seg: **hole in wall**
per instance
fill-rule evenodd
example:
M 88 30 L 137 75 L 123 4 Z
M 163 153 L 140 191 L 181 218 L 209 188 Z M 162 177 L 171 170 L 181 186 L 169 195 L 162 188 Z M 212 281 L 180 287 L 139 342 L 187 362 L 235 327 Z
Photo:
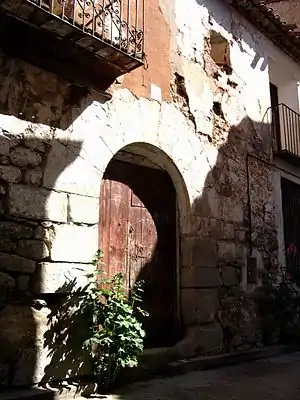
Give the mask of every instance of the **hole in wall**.
M 215 114 L 216 115 L 222 117 L 223 117 L 223 113 L 222 109 L 221 104 L 220 102 L 213 102 L 213 111 Z
M 211 32 L 210 30 L 210 53 L 211 57 L 213 60 L 225 73 L 230 74 L 232 73 L 232 70 L 230 58 L 230 47 L 229 43 L 222 35 L 217 32 L 212 30 Z

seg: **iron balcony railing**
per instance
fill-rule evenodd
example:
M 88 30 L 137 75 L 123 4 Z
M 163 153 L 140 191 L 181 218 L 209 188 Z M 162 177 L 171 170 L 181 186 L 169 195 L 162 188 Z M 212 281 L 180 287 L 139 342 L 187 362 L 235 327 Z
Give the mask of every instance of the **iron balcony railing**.
M 272 117 L 272 127 L 274 138 L 276 143 L 275 150 L 278 154 L 285 154 L 289 156 L 300 158 L 300 115 L 285 104 L 279 104 L 278 106 L 272 107 L 271 111 Z
M 138 60 L 142 60 L 144 53 L 144 27 L 145 23 L 144 10 L 144 0 L 23 0 L 26 2 L 34 5 L 55 17 L 62 20 L 87 34 L 112 46 Z

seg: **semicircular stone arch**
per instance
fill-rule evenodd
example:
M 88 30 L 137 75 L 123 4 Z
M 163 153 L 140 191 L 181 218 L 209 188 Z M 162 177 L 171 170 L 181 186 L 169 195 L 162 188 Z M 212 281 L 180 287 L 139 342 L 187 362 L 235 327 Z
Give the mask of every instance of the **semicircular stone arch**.
M 205 140 L 195 134 L 194 126 L 175 105 L 170 103 L 161 103 L 143 98 L 138 99 L 132 95 L 130 91 L 124 89 L 115 92 L 112 100 L 107 103 L 93 102 L 72 125 L 72 137 L 83 142 L 80 157 L 66 170 L 59 177 L 56 182 L 56 188 L 63 190 L 67 187 L 68 191 L 93 197 L 98 197 L 100 184 L 104 173 L 109 162 L 120 150 L 135 143 L 144 143 L 139 148 L 150 160 L 157 159 L 172 178 L 179 199 L 181 234 L 188 234 L 190 230 L 190 212 L 193 201 L 201 195 L 205 180 L 217 157 L 217 151 L 211 146 L 208 153 Z M 66 133 L 61 133 L 64 138 Z

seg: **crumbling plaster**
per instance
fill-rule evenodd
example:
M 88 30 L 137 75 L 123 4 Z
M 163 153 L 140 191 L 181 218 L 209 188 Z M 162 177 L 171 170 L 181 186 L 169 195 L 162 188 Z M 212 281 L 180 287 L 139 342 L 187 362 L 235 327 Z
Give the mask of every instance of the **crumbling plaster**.
M 2 286 L 35 296 L 60 290 L 64 283 L 76 277 L 82 285 L 86 283 L 84 276 L 98 244 L 98 209 L 101 180 L 108 163 L 121 149 L 133 152 L 168 171 L 173 180 L 178 195 L 181 247 L 180 293 L 182 318 L 185 327 L 197 326 L 196 330 L 187 330 L 187 340 L 178 344 L 177 355 L 184 357 L 207 351 L 239 350 L 260 345 L 254 311 L 245 323 L 242 310 L 236 322 L 235 344 L 223 335 L 231 316 L 230 311 L 239 295 L 239 284 L 246 288 L 246 261 L 250 240 L 254 248 L 264 259 L 276 253 L 278 245 L 276 238 L 278 226 L 275 210 L 279 203 L 274 197 L 274 175 L 269 163 L 272 157 L 270 134 L 264 115 L 270 104 L 268 62 L 269 57 L 286 64 L 286 69 L 298 80 L 299 68 L 242 18 L 219 0 L 175 0 L 172 8 L 168 8 L 168 0 L 161 0 L 161 8 L 170 24 L 172 54 L 170 55 L 174 78 L 171 87 L 173 101 L 158 101 L 138 97 L 128 89 L 115 89 L 111 100 L 106 102 L 90 91 L 82 100 L 65 107 L 71 86 L 58 77 L 22 62 L 0 55 L 1 141 L 0 145 L 1 211 L 3 216 L 1 266 Z M 31 338 L 30 344 L 16 363 L 13 384 L 38 382 L 43 377 L 45 364 L 49 360 L 43 347 L 43 335 L 46 330 L 46 308 L 30 313 L 24 303 L 27 314 L 22 312 L 20 304 L 0 311 L 1 326 L 11 320 L 18 326 L 31 326 L 21 334 L 11 338 L 9 326 L 3 330 L 2 340 L 13 353 Z M 221 71 L 210 58 L 208 37 L 211 29 L 220 33 L 229 41 L 232 73 Z M 35 359 L 35 371 L 29 376 L 21 374 L 28 365 L 27 351 Z M 30 325 L 32 318 L 37 326 L 37 345 L 32 338 L 35 329 Z M 6 382 L 6 363 L 0 375 L 0 382 Z M 249 206 L 253 230 L 249 233 Z M 245 159 L 248 153 L 253 157 L 248 160 L 248 170 Z M 250 205 L 247 191 L 248 185 L 250 189 Z

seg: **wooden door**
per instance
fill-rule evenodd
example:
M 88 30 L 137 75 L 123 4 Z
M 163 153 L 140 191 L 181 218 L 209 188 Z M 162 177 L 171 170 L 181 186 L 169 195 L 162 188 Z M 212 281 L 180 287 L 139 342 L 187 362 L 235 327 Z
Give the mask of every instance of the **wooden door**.
M 143 306 L 151 315 L 143 321 L 146 332 L 145 346 L 151 347 L 172 345 L 177 339 L 176 320 L 176 194 L 171 180 L 166 172 L 119 161 L 112 161 L 108 167 L 102 183 L 100 205 L 100 246 L 104 252 L 106 268 L 109 274 L 124 272 L 129 290 L 137 280 L 144 280 Z

